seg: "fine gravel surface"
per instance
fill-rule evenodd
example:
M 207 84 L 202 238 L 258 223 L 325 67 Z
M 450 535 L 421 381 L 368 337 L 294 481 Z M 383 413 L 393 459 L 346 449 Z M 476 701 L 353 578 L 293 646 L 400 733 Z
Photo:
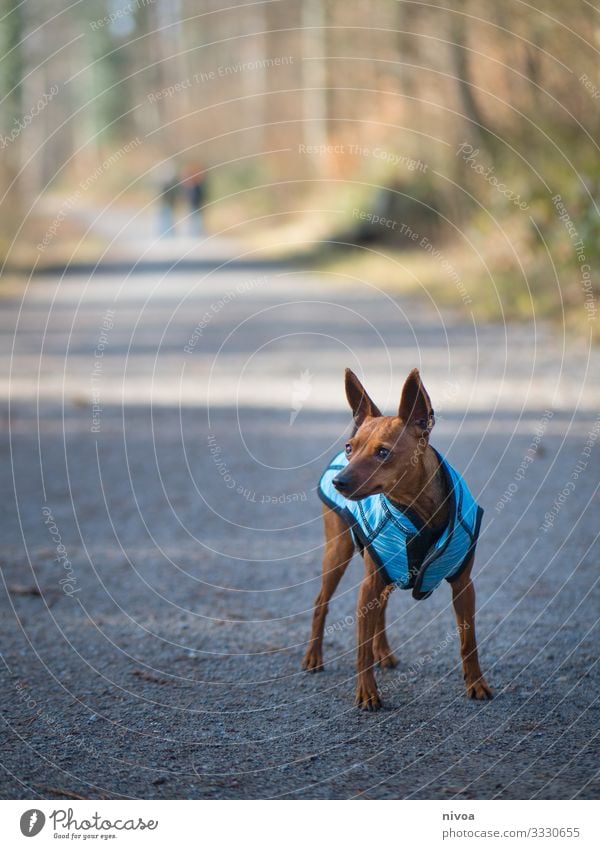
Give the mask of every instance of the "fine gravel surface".
M 241 254 L 226 240 L 115 249 L 98 268 L 36 275 L 22 293 L 2 299 L 2 798 L 589 798 L 598 796 L 598 354 L 583 343 L 565 342 L 561 330 L 531 325 L 477 325 L 458 294 L 455 309 L 393 297 L 364 282 L 317 274 Z M 320 505 L 314 490 L 325 462 L 343 445 L 350 425 L 341 382 L 344 366 L 352 366 L 387 412 L 394 412 L 406 373 L 419 367 L 438 414 L 432 441 L 463 474 L 486 512 L 474 570 L 482 666 L 496 697 L 485 704 L 464 697 L 450 594 L 445 584 L 426 601 L 398 591 L 389 603 L 388 631 L 398 668 L 377 673 L 385 707 L 374 715 L 354 708 L 355 605 L 363 564 L 355 557 L 329 609 L 324 673 L 300 671 L 318 586 L 322 540 Z

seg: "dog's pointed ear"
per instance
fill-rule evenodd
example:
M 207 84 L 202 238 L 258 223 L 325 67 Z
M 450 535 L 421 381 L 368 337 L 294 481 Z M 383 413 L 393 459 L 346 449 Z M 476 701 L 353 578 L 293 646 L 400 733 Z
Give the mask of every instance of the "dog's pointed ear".
M 398 415 L 407 426 L 415 427 L 424 435 L 428 435 L 435 423 L 434 412 L 429 396 L 422 382 L 418 369 L 412 369 L 406 380 L 402 392 Z
M 350 369 L 345 369 L 345 389 L 348 402 L 352 410 L 356 426 L 359 427 L 366 417 L 378 417 L 382 415 L 380 411 L 369 396 L 358 378 Z

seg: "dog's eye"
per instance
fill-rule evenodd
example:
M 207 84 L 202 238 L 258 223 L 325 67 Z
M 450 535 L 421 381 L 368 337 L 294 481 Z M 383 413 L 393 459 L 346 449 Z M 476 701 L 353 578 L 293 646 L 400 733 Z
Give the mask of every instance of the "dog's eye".
M 376 450 L 376 455 L 378 458 L 383 460 L 388 458 L 390 455 L 390 451 L 389 449 L 382 446 L 381 446 Z
M 351 443 L 347 443 L 345 447 L 345 450 L 346 456 L 350 456 L 352 452 L 352 446 L 349 444 Z

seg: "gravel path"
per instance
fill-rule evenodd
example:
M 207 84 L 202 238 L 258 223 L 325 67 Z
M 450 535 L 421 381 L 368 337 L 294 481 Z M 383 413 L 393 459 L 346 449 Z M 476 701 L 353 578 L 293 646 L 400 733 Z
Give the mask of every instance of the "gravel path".
M 226 240 L 212 239 L 198 248 L 182 239 L 151 246 L 120 240 L 97 271 L 35 277 L 22 296 L 4 297 L 1 319 L 3 488 L 5 492 L 2 608 L 2 797 L 55 797 L 66 791 L 88 798 L 586 798 L 598 795 L 598 556 L 598 399 L 590 375 L 598 375 L 598 354 L 546 327 L 478 325 L 459 299 L 454 312 L 384 294 L 363 281 L 348 281 L 254 260 Z M 486 511 L 475 571 L 481 663 L 497 695 L 491 703 L 470 703 L 463 694 L 449 593 L 444 587 L 423 603 L 398 592 L 389 605 L 389 640 L 401 660 L 399 669 L 378 674 L 386 708 L 374 716 L 353 708 L 354 610 L 362 563 L 355 558 L 331 607 L 323 675 L 306 675 L 299 669 L 320 574 L 320 507 L 313 490 L 324 463 L 343 442 L 349 423 L 340 376 L 346 364 L 362 375 L 379 404 L 393 411 L 405 374 L 419 365 L 439 416 L 433 441 L 464 474 Z M 185 253 L 186 267 L 167 270 L 170 258 Z M 143 252 L 145 257 L 130 275 L 126 265 Z

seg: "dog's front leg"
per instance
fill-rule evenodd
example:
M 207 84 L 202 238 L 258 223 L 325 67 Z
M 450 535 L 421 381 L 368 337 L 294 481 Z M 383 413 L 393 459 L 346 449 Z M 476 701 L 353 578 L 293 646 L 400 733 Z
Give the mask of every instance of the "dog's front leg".
M 381 706 L 374 671 L 374 664 L 373 641 L 380 612 L 385 586 L 377 567 L 366 551 L 365 562 L 366 573 L 360 588 L 357 612 L 358 634 L 357 669 L 358 676 L 356 702 L 361 709 L 370 710 L 378 710 Z
M 466 692 L 469 697 L 482 700 L 492 698 L 492 691 L 485 680 L 481 671 L 478 656 L 475 628 L 475 589 L 470 577 L 473 559 L 470 564 L 458 578 L 451 583 L 453 598 L 453 603 L 459 634 L 461 655 Z
M 325 544 L 321 587 L 315 603 L 312 628 L 310 642 L 302 663 L 304 669 L 311 672 L 323 671 L 323 660 L 322 649 L 325 620 L 329 602 L 354 553 L 354 544 L 351 533 L 345 521 L 331 509 L 324 508 L 323 513 L 325 537 Z

